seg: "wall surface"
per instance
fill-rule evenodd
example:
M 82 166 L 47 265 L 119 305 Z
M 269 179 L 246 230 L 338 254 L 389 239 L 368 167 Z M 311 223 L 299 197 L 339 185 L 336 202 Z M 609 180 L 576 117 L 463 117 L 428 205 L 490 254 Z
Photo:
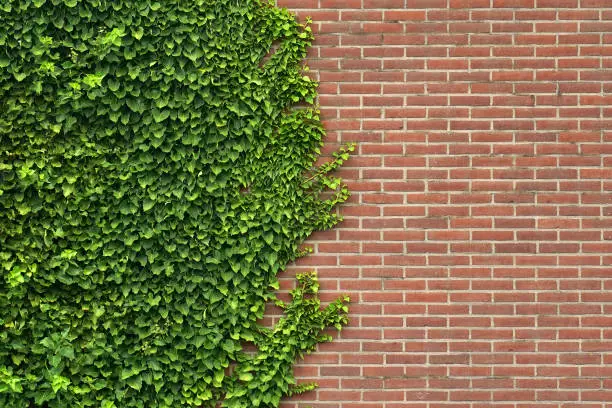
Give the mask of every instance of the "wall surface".
M 346 219 L 336 230 L 315 234 L 309 242 L 316 251 L 288 271 L 284 286 L 291 286 L 291 273 L 314 268 L 319 272 L 326 300 L 344 292 L 352 295 L 351 324 L 334 343 L 325 345 L 296 369 L 300 378 L 318 380 L 320 389 L 285 403 L 287 407 L 423 407 L 612 407 L 612 93 L 612 0 L 278 0 L 301 17 L 312 16 L 318 37 L 308 64 L 320 79 L 320 100 L 330 143 L 359 141 L 358 151 L 341 173 L 354 193 L 350 202 L 340 209 Z

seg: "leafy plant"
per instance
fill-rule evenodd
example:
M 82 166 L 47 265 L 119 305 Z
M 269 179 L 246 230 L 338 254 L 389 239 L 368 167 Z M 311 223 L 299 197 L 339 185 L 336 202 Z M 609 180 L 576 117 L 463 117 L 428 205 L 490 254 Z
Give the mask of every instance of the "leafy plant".
M 15 408 L 46 407 L 216 407 L 277 407 L 282 396 L 311 389 L 312 385 L 296 385 L 291 368 L 295 360 L 330 338 L 322 332 L 331 325 L 339 328 L 346 322 L 347 298 L 340 298 L 322 310 L 317 295 L 316 275 L 301 274 L 289 304 L 276 300 L 277 273 L 303 253 L 298 247 L 313 231 L 332 227 L 340 220 L 333 207 L 347 199 L 349 191 L 330 172 L 343 163 L 352 147 L 342 148 L 328 164 L 316 167 L 324 133 L 315 104 L 316 84 L 304 75 L 302 61 L 313 37 L 309 27 L 298 24 L 289 12 L 256 0 L 5 0 L 0 3 L 0 303 L 0 406 Z M 258 324 L 269 301 L 276 301 L 286 313 L 274 328 L 265 328 Z M 274 54 L 264 59 L 275 41 L 281 44 Z M 255 353 L 246 352 L 248 342 L 255 346 Z

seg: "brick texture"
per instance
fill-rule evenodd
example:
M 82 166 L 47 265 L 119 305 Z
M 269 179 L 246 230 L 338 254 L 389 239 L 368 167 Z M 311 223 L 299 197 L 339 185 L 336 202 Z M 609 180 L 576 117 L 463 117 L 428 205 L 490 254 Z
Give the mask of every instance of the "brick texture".
M 325 300 L 346 292 L 353 298 L 350 326 L 295 369 L 301 380 L 318 380 L 320 389 L 286 402 L 284 407 L 347 408 L 544 408 L 559 407 L 612 408 L 612 60 L 612 0 L 278 0 L 301 17 L 312 16 L 317 40 L 307 63 L 320 81 L 320 102 L 328 133 L 329 151 L 342 142 L 358 141 L 358 152 L 340 172 L 354 193 L 349 203 L 340 208 L 346 220 L 335 230 L 315 234 L 309 242 L 316 252 L 288 269 L 281 284 L 287 290 L 296 271 L 316 269 L 320 275 Z

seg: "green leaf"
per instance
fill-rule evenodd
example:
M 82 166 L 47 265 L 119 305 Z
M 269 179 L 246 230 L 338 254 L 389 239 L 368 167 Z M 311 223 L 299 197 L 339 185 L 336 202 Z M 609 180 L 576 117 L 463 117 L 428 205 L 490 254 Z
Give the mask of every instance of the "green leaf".
M 96 73 L 94 74 L 88 74 L 83 78 L 82 82 L 90 87 L 98 87 L 100 86 L 105 75 L 102 73 Z M 76 5 L 76 0 L 74 0 L 74 1 Z
M 62 187 L 62 189 L 64 197 L 68 197 L 70 195 L 74 193 L 75 187 L 73 184 L 63 184 Z
M 142 377 L 140 376 L 136 376 L 128 379 L 127 378 L 127 383 L 129 386 L 137 391 L 140 391 L 142 387 Z
M 246 382 L 250 381 L 254 378 L 252 374 L 247 372 L 244 372 L 239 374 L 239 379 Z
M 14 72 L 13 74 L 18 83 L 24 80 L 27 76 L 27 74 L 22 72 Z
M 70 383 L 69 379 L 60 375 L 55 375 L 54 377 L 53 375 L 51 386 L 54 393 L 56 393 L 60 390 L 64 390 L 65 391 Z
M 156 123 L 159 123 L 165 120 L 169 117 L 170 113 L 168 110 L 163 110 L 153 109 L 152 114 L 154 119 Z
M 263 237 L 265 242 L 269 245 L 271 245 L 273 241 L 274 237 L 273 233 L 270 231 L 266 231 L 268 232 L 264 232 Z
M 74 349 L 70 346 L 64 346 L 59 349 L 59 354 L 63 357 L 65 357 L 71 360 L 75 358 L 74 351 Z
M 132 36 L 138 40 L 139 40 L 143 37 L 144 31 L 143 27 L 137 27 L 137 28 L 132 30 Z
M 117 80 L 111 78 L 109 79 L 108 79 L 107 83 L 109 90 L 113 91 L 114 92 L 118 91 L 120 86 L 120 82 Z
M 155 204 L 155 200 L 152 200 L 148 198 L 145 198 L 143 201 L 143 209 L 145 212 L 150 210 Z

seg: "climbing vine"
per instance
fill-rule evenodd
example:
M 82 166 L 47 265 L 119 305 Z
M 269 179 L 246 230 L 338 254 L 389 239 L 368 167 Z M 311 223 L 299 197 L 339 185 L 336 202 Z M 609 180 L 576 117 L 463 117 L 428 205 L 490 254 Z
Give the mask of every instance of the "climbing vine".
M 291 370 L 295 360 L 330 338 L 323 329 L 346 324 L 347 298 L 341 298 L 322 309 L 317 296 L 318 285 L 315 274 L 300 274 L 288 304 L 276 299 L 277 273 L 305 252 L 298 247 L 313 231 L 330 228 L 340 220 L 333 208 L 348 198 L 348 191 L 339 179 L 329 174 L 347 159 L 351 146 L 341 148 L 327 164 L 316 166 L 324 133 L 315 103 L 317 84 L 304 75 L 302 62 L 313 37 L 309 26 L 300 25 L 290 12 L 258 0 L 4 0 L 0 2 L 0 354 L 0 406 L 15 408 L 117 407 L 278 407 L 281 397 L 311 389 L 313 385 L 296 384 Z M 259 325 L 268 302 L 276 302 L 285 313 L 273 328 Z M 277 42 L 278 50 L 267 55 Z

